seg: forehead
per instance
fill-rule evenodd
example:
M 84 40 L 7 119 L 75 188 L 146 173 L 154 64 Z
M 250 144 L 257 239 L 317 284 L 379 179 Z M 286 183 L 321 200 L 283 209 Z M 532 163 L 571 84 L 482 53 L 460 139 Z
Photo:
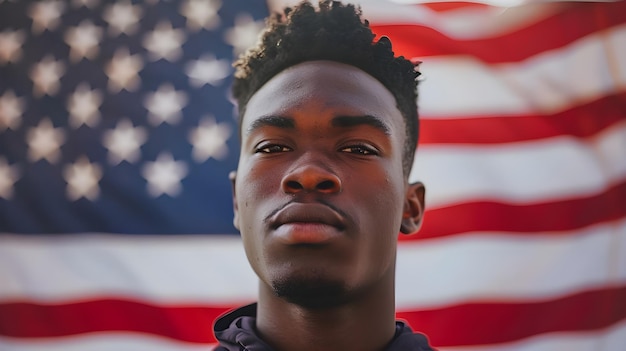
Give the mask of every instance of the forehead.
M 385 120 L 390 127 L 392 133 L 403 139 L 405 126 L 402 116 L 397 107 L 395 99 L 389 90 L 376 79 L 358 68 L 348 65 L 331 61 L 309 61 L 287 68 L 272 78 L 253 95 L 247 105 L 246 111 L 241 122 L 242 135 L 245 136 L 246 131 L 256 118 L 268 116 L 287 116 L 295 118 L 312 112 L 317 113 L 319 117 L 341 115 L 348 116 L 352 115 L 357 116 L 372 115 Z

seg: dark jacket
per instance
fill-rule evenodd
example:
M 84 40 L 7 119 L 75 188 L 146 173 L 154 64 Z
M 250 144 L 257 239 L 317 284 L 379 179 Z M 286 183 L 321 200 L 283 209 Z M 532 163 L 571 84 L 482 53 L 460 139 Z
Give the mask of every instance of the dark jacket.
M 214 325 L 214 333 L 219 342 L 219 346 L 213 351 L 270 351 L 274 350 L 257 336 L 255 324 L 256 316 L 256 304 L 251 304 L 235 310 L 219 318 Z M 396 332 L 394 338 L 385 349 L 385 351 L 433 351 L 424 335 L 417 333 L 413 333 L 410 327 L 403 323 L 398 321 L 396 324 Z

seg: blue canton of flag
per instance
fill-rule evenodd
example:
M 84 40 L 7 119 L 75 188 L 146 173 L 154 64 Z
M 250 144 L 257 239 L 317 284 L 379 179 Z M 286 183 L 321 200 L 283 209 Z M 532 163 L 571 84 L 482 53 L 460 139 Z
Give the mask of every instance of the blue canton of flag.
M 263 1 L 188 0 L 184 1 L 105 1 L 91 0 L 53 1 L 0 1 L 0 233 L 60 233 L 95 232 L 147 234 L 178 233 L 235 233 L 232 223 L 231 192 L 227 174 L 236 168 L 238 148 L 235 108 L 229 96 L 233 58 L 256 41 L 269 10 Z

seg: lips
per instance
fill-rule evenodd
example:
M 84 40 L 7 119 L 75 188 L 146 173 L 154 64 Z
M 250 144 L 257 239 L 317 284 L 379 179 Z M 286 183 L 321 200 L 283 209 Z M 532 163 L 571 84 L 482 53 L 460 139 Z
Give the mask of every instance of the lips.
M 290 203 L 272 216 L 269 221 L 275 237 L 284 243 L 292 245 L 299 244 L 320 244 L 327 243 L 341 236 L 342 232 L 345 228 L 345 220 L 340 214 L 328 206 L 320 203 Z

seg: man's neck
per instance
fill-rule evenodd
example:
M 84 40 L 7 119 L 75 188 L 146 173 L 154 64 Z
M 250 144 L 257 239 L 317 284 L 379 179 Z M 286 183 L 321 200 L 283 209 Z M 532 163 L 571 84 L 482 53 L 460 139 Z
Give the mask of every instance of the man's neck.
M 319 350 L 332 351 L 338 350 L 381 351 L 393 338 L 395 331 L 395 305 L 393 283 L 393 277 L 391 277 L 392 282 L 388 284 L 381 284 L 381 288 L 372 290 L 366 295 L 354 301 L 336 307 L 320 309 L 308 308 L 293 304 L 276 296 L 270 288 L 261 283 L 257 313 L 257 328 L 261 338 L 278 351 L 288 351 L 292 350 L 307 351 Z

